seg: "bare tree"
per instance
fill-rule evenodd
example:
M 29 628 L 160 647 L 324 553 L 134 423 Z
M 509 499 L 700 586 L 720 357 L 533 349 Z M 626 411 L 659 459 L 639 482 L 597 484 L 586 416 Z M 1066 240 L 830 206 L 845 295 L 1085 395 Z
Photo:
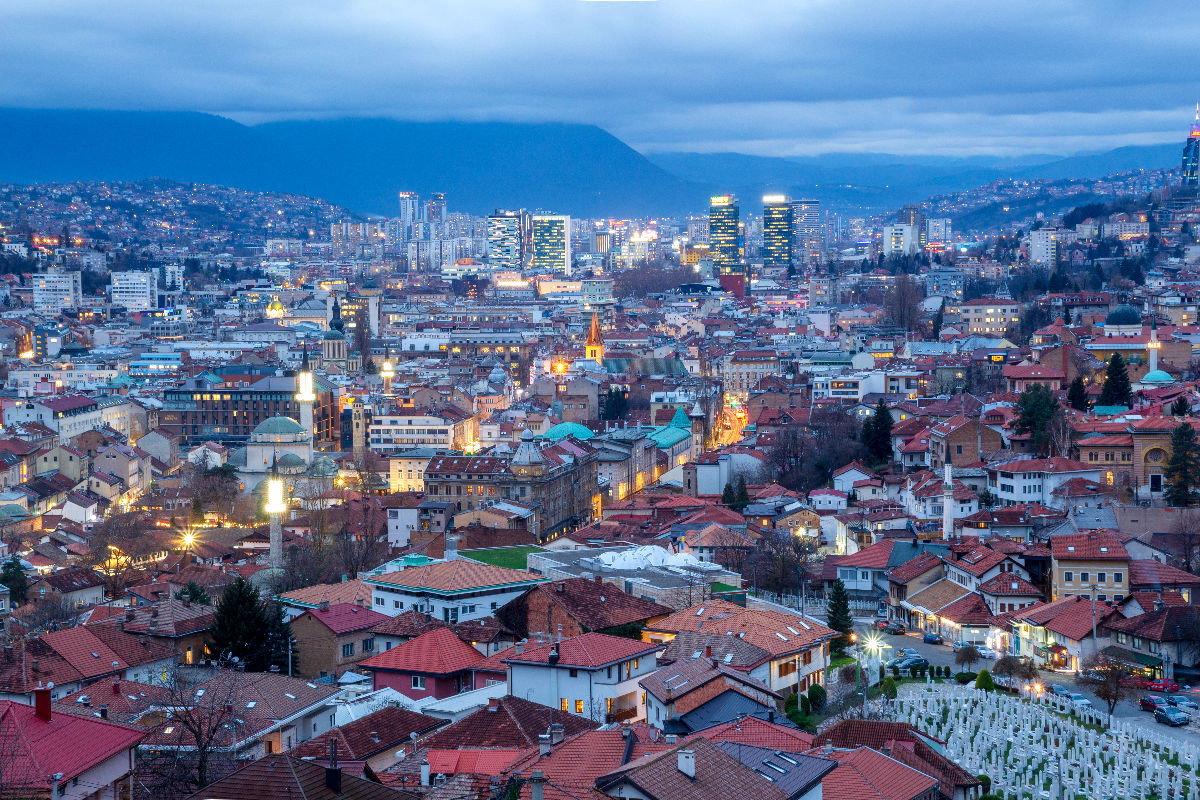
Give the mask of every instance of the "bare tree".
M 1184 570 L 1195 575 L 1195 566 L 1200 562 L 1200 509 L 1188 508 L 1178 513 L 1170 535 Z
M 1134 687 L 1125 685 L 1124 679 L 1132 673 L 1126 666 L 1115 660 L 1103 657 L 1094 657 L 1085 663 L 1085 669 L 1077 679 L 1078 683 L 1091 689 L 1106 705 L 1110 716 L 1119 702 L 1131 696 L 1134 691 Z
M 972 645 L 968 645 L 958 649 L 955 653 L 955 663 L 969 671 L 973 665 L 977 663 L 981 660 L 981 656 L 978 650 Z

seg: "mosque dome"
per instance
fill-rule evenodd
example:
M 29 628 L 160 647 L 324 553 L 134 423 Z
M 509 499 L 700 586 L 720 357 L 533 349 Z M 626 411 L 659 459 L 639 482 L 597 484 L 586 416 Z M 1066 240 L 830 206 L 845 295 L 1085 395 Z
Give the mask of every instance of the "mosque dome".
M 1106 326 L 1120 326 L 1141 325 L 1141 313 L 1131 305 L 1125 304 L 1117 306 L 1110 311 L 1106 318 L 1105 323 Z
M 269 436 L 282 436 L 301 435 L 305 433 L 303 427 L 292 418 L 283 416 L 273 416 L 258 424 L 251 433 L 252 437 Z
M 1161 384 L 1167 384 L 1174 383 L 1175 379 L 1168 372 L 1161 370 L 1154 370 L 1149 372 L 1137 382 L 1144 384 L 1148 383 Z

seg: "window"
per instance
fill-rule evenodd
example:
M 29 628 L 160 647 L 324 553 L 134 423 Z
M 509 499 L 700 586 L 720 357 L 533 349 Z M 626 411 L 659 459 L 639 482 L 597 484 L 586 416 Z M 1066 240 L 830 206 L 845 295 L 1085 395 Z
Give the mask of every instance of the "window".
M 569 669 L 569 677 L 574 678 L 578 677 L 578 670 L 576 669 Z
M 402 603 L 398 600 L 394 600 L 394 608 L 398 609 L 402 609 L 403 607 Z
M 426 686 L 425 676 L 412 675 L 411 688 L 414 689 L 424 690 Z
M 378 597 L 374 598 L 374 604 L 379 606 L 383 606 L 385 603 L 384 599 L 381 597 Z
M 1073 581 L 1073 571 L 1064 571 L 1063 578 L 1064 582 L 1069 583 Z
M 374 638 L 372 637 L 363 640 L 362 647 L 363 652 L 374 652 Z
M 1090 573 L 1086 572 L 1080 572 L 1080 581 L 1085 584 L 1089 582 Z
M 342 658 L 349 658 L 353 656 L 354 652 L 354 645 L 351 641 L 351 643 L 347 643 L 342 646 Z
M 582 700 L 575 700 L 575 714 L 583 714 L 584 710 L 584 705 Z
M 1123 581 L 1123 573 L 1119 571 L 1113 572 L 1112 583 L 1117 584 L 1121 584 Z
M 1097 572 L 1097 583 L 1105 583 L 1107 577 L 1105 572 Z
M 569 711 L 569 700 L 566 698 L 560 698 L 560 710 L 567 712 Z

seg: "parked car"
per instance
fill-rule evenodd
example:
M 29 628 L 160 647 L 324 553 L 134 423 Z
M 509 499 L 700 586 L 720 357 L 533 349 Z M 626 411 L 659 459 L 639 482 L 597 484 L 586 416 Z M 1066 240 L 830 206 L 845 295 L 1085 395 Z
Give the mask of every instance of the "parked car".
M 994 659 L 998 656 L 995 651 L 985 646 L 977 646 L 977 651 L 982 659 Z
M 923 642 L 929 644 L 944 644 L 944 638 L 941 634 L 930 632 L 926 632 L 923 637 Z
M 1064 697 L 1069 697 L 1072 693 L 1068 688 L 1058 685 L 1053 685 L 1048 687 L 1050 692 L 1051 693 L 1057 696 Z
M 1143 689 L 1147 689 L 1150 680 L 1140 676 L 1125 676 L 1120 679 L 1119 682 L 1121 686 L 1132 687 Z
M 887 633 L 897 635 L 906 633 L 907 629 L 903 624 L 895 622 L 890 622 L 883 630 Z
M 879 630 L 886 630 L 891 623 L 886 620 L 878 620 L 874 623 L 874 627 Z
M 1158 692 L 1177 692 L 1181 686 L 1176 681 L 1169 679 L 1157 679 L 1149 682 L 1146 687 L 1148 690 Z
M 1200 710 L 1200 705 L 1190 698 L 1183 695 L 1168 695 L 1166 698 L 1168 704 L 1189 711 Z
M 1172 706 L 1165 706 L 1154 711 L 1154 718 L 1157 723 L 1169 725 L 1173 727 L 1187 725 L 1191 719 L 1189 715 L 1179 709 Z
M 953 643 L 953 649 L 956 651 L 963 649 L 967 647 L 975 647 L 978 649 L 979 646 L 973 642 L 961 641 L 957 641 Z
M 921 654 L 914 648 L 904 648 L 898 651 L 901 656 L 913 658 L 920 657 Z
M 1160 696 L 1152 695 L 1143 695 L 1139 700 L 1139 705 L 1142 710 L 1153 712 L 1164 706 L 1168 705 L 1166 699 Z
M 1068 697 L 1069 702 L 1078 708 L 1092 708 L 1093 706 L 1089 699 L 1083 695 L 1078 693 L 1071 693 Z
M 890 670 L 894 667 L 899 667 L 901 663 L 911 658 L 911 656 L 905 655 L 899 655 L 889 660 L 885 663 L 885 667 Z
M 917 668 L 928 668 L 929 664 L 928 660 L 922 657 L 910 657 L 905 659 L 898 665 L 901 672 L 908 671 Z

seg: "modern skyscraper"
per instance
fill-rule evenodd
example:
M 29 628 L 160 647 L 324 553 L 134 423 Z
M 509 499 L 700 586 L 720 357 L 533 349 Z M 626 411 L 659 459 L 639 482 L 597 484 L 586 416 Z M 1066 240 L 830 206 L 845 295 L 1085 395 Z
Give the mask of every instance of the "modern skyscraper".
M 901 256 L 914 255 L 917 251 L 919 234 L 912 225 L 902 223 L 883 227 L 882 251 L 885 256 L 896 255 Z
M 792 262 L 792 225 L 793 209 L 785 195 L 765 195 L 763 199 L 763 247 L 762 251 L 764 267 L 788 267 Z
M 158 274 L 156 269 L 145 271 L 124 271 L 111 273 L 111 300 L 114 305 L 123 307 L 128 311 L 147 311 L 158 307 Z
M 1181 182 L 1182 187 L 1195 189 L 1200 187 L 1200 103 L 1198 103 L 1194 120 L 1189 136 L 1185 143 L 1182 159 Z
M 447 219 L 447 207 L 444 193 L 440 192 L 433 192 L 427 202 L 427 210 L 426 217 L 429 223 L 436 225 L 443 225 Z
M 819 201 L 815 199 L 792 200 L 790 204 L 792 209 L 793 257 L 798 261 L 816 256 L 821 252 L 823 241 Z
M 737 200 L 731 195 L 711 196 L 709 218 L 709 234 L 710 252 L 714 266 L 719 274 L 743 274 L 745 271 L 742 263 L 741 238 L 739 219 L 740 212 Z
M 418 221 L 420 213 L 420 204 L 419 195 L 415 192 L 402 191 L 398 194 L 400 210 L 399 218 L 403 226 L 406 237 L 414 224 Z
M 927 241 L 926 217 L 920 205 L 904 205 L 898 215 L 898 223 L 911 226 L 916 234 L 917 240 L 918 252 L 923 252 Z
M 522 231 L 522 212 L 498 210 L 487 218 L 487 249 L 489 266 L 494 270 L 504 270 L 521 269 L 524 249 Z
M 532 219 L 532 232 L 533 264 L 536 269 L 554 272 L 569 272 L 571 267 L 571 221 L 569 216 L 561 215 L 534 215 Z

